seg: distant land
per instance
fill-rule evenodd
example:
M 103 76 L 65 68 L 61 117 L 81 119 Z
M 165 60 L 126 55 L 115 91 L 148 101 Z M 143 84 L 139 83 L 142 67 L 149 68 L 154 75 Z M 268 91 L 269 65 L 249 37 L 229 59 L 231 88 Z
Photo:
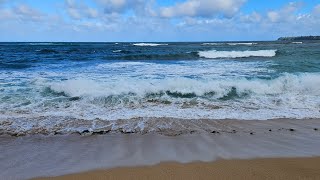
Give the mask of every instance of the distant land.
M 292 41 L 301 40 L 299 41 L 308 40 L 320 40 L 320 36 L 299 36 L 295 37 L 282 37 L 278 38 L 278 41 Z

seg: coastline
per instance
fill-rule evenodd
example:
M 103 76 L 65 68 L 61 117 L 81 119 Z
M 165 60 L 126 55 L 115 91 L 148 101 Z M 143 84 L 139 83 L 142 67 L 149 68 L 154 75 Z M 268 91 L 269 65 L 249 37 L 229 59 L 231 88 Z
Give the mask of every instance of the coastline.
M 129 167 L 125 167 L 102 170 L 97 170 L 55 177 L 40 178 L 36 178 L 33 180 L 71 180 L 75 179 L 79 180 L 92 179 L 92 180 L 111 179 L 151 180 L 172 179 L 236 179 L 240 180 L 268 179 L 320 179 L 320 157 L 314 157 L 310 158 L 268 158 L 260 159 L 238 160 L 219 160 L 212 162 L 195 162 L 184 164 L 173 162 L 162 163 L 151 166 Z
M 310 119 L 300 119 L 284 118 L 280 119 L 258 120 L 225 119 L 221 120 L 217 119 L 189 119 L 167 118 L 158 118 L 154 117 L 113 120 L 100 120 L 102 119 L 89 120 L 69 118 L 53 117 L 40 117 L 38 118 L 0 119 L 0 136 L 4 136 L 6 135 L 15 137 L 33 135 L 68 135 L 72 134 L 83 135 L 123 134 L 159 134 L 169 136 L 176 136 L 190 134 L 217 133 L 215 134 L 236 133 L 241 133 L 245 134 L 252 133 L 264 133 L 293 131 L 298 128 L 303 131 L 315 130 L 320 130 L 320 119 L 316 118 Z M 20 124 L 28 124 L 28 127 L 24 127 Z
M 127 167 L 148 166 L 158 164 L 162 162 L 176 162 L 181 163 L 200 162 L 210 162 L 222 159 L 228 160 L 233 159 L 285 158 L 306 157 L 320 157 L 320 139 L 320 123 L 319 119 L 303 120 L 283 119 L 281 120 L 253 121 L 235 120 L 225 120 L 213 121 L 208 124 L 202 123 L 210 121 L 202 121 L 201 129 L 207 128 L 207 131 L 189 131 L 199 126 L 196 124 L 192 126 L 182 126 L 178 123 L 173 125 L 177 127 L 181 126 L 181 130 L 168 133 L 164 130 L 145 133 L 121 133 L 94 134 L 86 133 L 82 135 L 76 134 L 52 135 L 35 134 L 17 137 L 5 135 L 0 136 L 0 159 L 2 163 L 0 165 L 0 176 L 6 179 L 27 179 L 39 177 L 50 177 L 89 171 L 99 169 L 107 169 L 121 167 Z M 192 121 L 188 124 L 192 125 L 196 121 Z M 183 132 L 182 129 L 188 129 Z

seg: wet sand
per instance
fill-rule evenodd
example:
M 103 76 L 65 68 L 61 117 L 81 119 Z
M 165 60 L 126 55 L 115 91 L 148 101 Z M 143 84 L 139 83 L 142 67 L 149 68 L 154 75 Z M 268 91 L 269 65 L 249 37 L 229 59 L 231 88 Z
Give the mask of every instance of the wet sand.
M 164 133 L 164 128 L 160 131 L 145 133 L 132 133 L 128 134 L 119 132 L 117 133 L 98 134 L 86 133 L 81 135 L 77 134 L 53 135 L 28 135 L 19 137 L 9 136 L 7 134 L 0 136 L 0 179 L 12 180 L 29 179 L 39 177 L 50 177 L 89 171 L 99 169 L 106 169 L 123 167 L 151 166 L 163 162 L 170 162 L 187 163 L 200 161 L 205 162 L 212 162 L 216 160 L 223 159 L 227 160 L 234 159 L 288 158 L 301 157 L 320 157 L 320 121 L 316 119 L 308 120 L 295 120 L 286 119 L 282 120 L 252 121 L 223 120 L 219 121 L 210 121 L 210 126 L 203 125 L 203 128 L 207 127 L 207 131 L 194 131 L 194 126 L 184 126 L 177 131 L 167 130 L 171 133 Z M 188 129 L 188 131 L 181 131 L 184 129 Z M 192 125 L 192 121 L 188 124 Z
M 100 180 L 104 179 L 108 180 L 117 179 L 146 180 L 181 179 L 189 180 L 200 179 L 230 179 L 245 180 L 268 179 L 285 179 L 289 180 L 300 179 L 320 179 L 320 157 L 316 157 L 312 158 L 279 158 L 244 160 L 219 160 L 215 162 L 206 163 L 202 162 L 198 162 L 183 164 L 171 162 L 172 163 L 162 163 L 157 165 L 151 166 L 131 167 L 117 168 L 106 170 L 99 170 L 57 177 L 43 178 L 38 178 L 38 180 L 42 179 L 49 180 Z

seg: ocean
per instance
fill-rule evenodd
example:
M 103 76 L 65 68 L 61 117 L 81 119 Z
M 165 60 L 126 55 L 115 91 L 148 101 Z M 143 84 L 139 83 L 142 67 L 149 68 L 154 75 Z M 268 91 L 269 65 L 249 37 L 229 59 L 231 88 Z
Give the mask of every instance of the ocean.
M 31 43 L 0 43 L 0 131 L 16 133 L 68 133 L 93 131 L 97 129 L 114 130 L 125 129 L 129 132 L 153 131 L 158 128 L 175 129 L 174 120 L 180 120 L 194 122 L 206 120 L 225 120 L 229 119 L 244 120 L 263 120 L 287 118 L 296 119 L 307 119 L 320 118 L 320 41 L 291 42 L 275 41 L 267 42 L 184 42 L 178 43 L 170 42 L 148 43 Z M 153 122 L 152 128 L 146 129 L 146 124 Z M 128 128 L 130 121 L 134 123 Z

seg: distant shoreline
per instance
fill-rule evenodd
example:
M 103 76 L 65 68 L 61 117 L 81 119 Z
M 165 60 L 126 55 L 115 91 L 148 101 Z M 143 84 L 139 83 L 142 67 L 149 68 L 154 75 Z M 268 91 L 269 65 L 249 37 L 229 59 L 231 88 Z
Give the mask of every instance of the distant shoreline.
M 298 36 L 294 37 L 282 37 L 278 38 L 278 41 L 297 41 L 312 40 L 320 40 L 320 36 Z

